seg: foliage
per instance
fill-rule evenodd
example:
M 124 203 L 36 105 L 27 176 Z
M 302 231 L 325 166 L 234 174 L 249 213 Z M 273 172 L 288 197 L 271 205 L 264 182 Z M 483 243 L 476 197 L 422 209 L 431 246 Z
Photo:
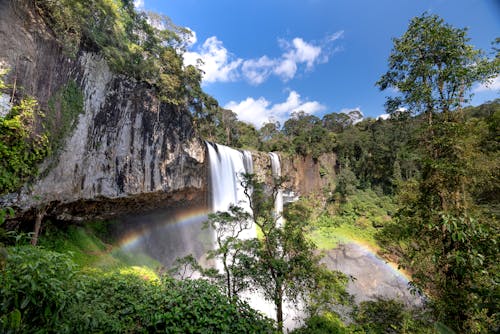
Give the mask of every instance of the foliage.
M 344 302 L 347 298 L 345 291 L 346 277 L 338 272 L 331 272 L 319 264 L 320 257 L 315 254 L 315 246 L 306 236 L 306 227 L 309 217 L 309 209 L 298 204 L 288 206 L 283 213 L 285 221 L 282 225 L 278 224 L 278 216 L 274 211 L 274 201 L 283 181 L 277 179 L 271 188 L 267 188 L 264 183 L 258 181 L 254 174 L 244 174 L 242 182 L 251 207 L 251 214 L 236 206 L 229 207 L 229 211 L 210 215 L 208 225 L 215 229 L 217 246 L 210 256 L 220 259 L 223 267 L 222 280 L 225 292 L 231 299 L 246 288 L 262 292 L 265 299 L 271 301 L 275 306 L 278 331 L 283 331 L 283 304 L 285 300 L 294 302 L 305 301 L 311 313 L 322 308 L 327 303 Z M 255 224 L 261 232 L 261 237 L 252 239 L 240 240 L 239 235 L 251 224 Z
M 438 111 L 446 113 L 455 109 L 468 101 L 470 89 L 475 82 L 483 82 L 497 74 L 499 65 L 496 61 L 491 62 L 478 50 L 467 44 L 470 40 L 466 35 L 467 29 L 454 28 L 439 17 L 435 15 L 424 14 L 411 20 L 407 30 L 400 39 L 395 37 L 393 49 L 389 58 L 389 70 L 377 83 L 382 90 L 391 87 L 398 89 L 402 96 L 397 98 L 389 98 L 386 105 L 389 112 L 393 113 L 403 106 L 407 107 L 410 112 L 416 113 L 425 112 L 432 118 L 432 113 Z
M 4 117 L 0 117 L 0 194 L 15 191 L 25 182 L 37 174 L 38 170 L 37 165 L 49 153 L 48 139 L 45 134 L 40 135 L 35 132 L 35 123 L 37 115 L 42 116 L 39 112 L 36 100 L 30 97 L 26 97 L 17 105 L 13 106 L 9 113 Z
M 337 176 L 335 191 L 341 195 L 341 197 L 345 199 L 347 196 L 352 195 L 356 192 L 356 189 L 359 184 L 355 174 L 347 167 L 343 167 L 340 171 Z
M 145 267 L 155 270 L 160 267 L 160 263 L 144 254 L 139 254 L 127 252 L 117 247 L 113 247 L 108 243 L 112 242 L 109 232 L 105 235 L 103 233 L 109 229 L 110 222 L 88 222 L 83 226 L 67 225 L 59 226 L 56 222 L 46 221 L 43 232 L 40 237 L 39 245 L 47 249 L 68 255 L 75 264 L 80 268 L 87 268 L 91 267 L 103 270 L 113 270 L 130 266 L 135 266 L 139 265 Z M 103 242 L 103 236 L 107 237 Z
M 0 278 L 2 326 L 4 330 L 13 329 L 22 332 L 29 332 L 29 329 L 41 328 L 52 329 L 57 329 L 65 311 L 71 302 L 71 295 L 69 294 L 75 273 L 75 266 L 66 255 L 47 251 L 40 251 L 30 246 L 23 246 L 9 249 L 7 260 L 5 267 L 0 273 Z M 17 319 L 14 324 L 11 320 L 14 314 Z M 14 329 L 9 327 L 14 325 Z
M 310 223 L 310 234 L 312 239 L 316 242 L 319 249 L 329 250 L 335 248 L 341 242 L 352 242 L 353 240 L 367 244 L 373 249 L 379 249 L 379 245 L 377 241 L 376 236 L 382 227 L 392 223 L 392 216 L 396 211 L 396 206 L 391 196 L 384 196 L 376 194 L 372 189 L 368 190 L 358 190 L 344 201 L 327 202 L 323 208 L 320 204 L 305 203 L 310 207 L 316 208 Z
M 358 308 L 353 314 L 358 326 L 368 333 L 379 333 L 396 334 L 403 333 L 422 334 L 426 333 L 430 334 L 435 332 L 432 324 L 423 310 L 416 310 L 408 309 L 403 303 L 393 300 L 387 300 L 379 298 L 377 300 L 361 302 Z
M 296 153 L 305 156 L 309 155 L 316 159 L 323 153 L 331 152 L 335 146 L 335 135 L 324 128 L 320 119 L 315 116 L 314 116 L 301 111 L 297 112 L 293 112 L 290 118 L 284 123 L 283 132 L 289 139 L 292 144 L 293 151 L 289 153 Z
M 161 100 L 176 105 L 189 105 L 196 106 L 204 103 L 206 95 L 200 88 L 201 72 L 193 66 L 183 66 L 182 54 L 185 44 L 191 33 L 188 29 L 176 26 L 168 17 L 153 13 L 136 12 L 132 0 L 99 0 L 83 1 L 61 0 L 50 0 L 46 1 L 35 1 L 36 8 L 53 31 L 68 55 L 75 56 L 80 49 L 100 52 L 115 72 L 125 74 L 145 82 L 157 88 Z
M 49 99 L 48 103 L 49 111 L 48 115 L 43 122 L 45 129 L 49 135 L 49 141 L 51 149 L 51 152 L 56 152 L 63 147 L 64 141 L 69 133 L 73 130 L 77 123 L 77 119 L 80 114 L 83 113 L 83 94 L 81 90 L 78 86 L 75 81 L 72 80 L 62 87 Z
M 245 276 L 245 271 L 241 266 L 240 259 L 240 254 L 246 250 L 246 242 L 240 239 L 242 234 L 251 227 L 250 214 L 240 207 L 231 204 L 227 212 L 217 212 L 213 214 L 209 214 L 209 220 L 204 224 L 204 228 L 211 228 L 215 233 L 216 248 L 208 252 L 208 259 L 220 259 L 223 267 L 223 276 L 216 273 L 212 276 L 220 277 L 221 284 L 225 292 L 229 298 L 233 298 L 249 287 L 248 280 Z M 205 270 L 205 274 L 209 273 Z
M 0 331 L 5 332 L 28 333 L 36 332 L 41 333 L 78 333 L 101 332 L 112 333 L 153 332 L 192 333 L 206 332 L 227 333 L 269 333 L 273 331 L 272 323 L 253 310 L 246 304 L 235 299 L 230 300 L 219 292 L 218 288 L 205 281 L 178 281 L 168 277 L 156 278 L 144 274 L 142 270 L 106 272 L 95 270 L 84 272 L 77 271 L 75 265 L 66 255 L 30 246 L 9 248 L 6 266 L 0 270 Z
M 480 138 L 486 137 L 477 130 L 477 121 L 467 121 L 461 106 L 468 98 L 472 85 L 477 82 L 484 82 L 499 72 L 498 60 L 489 61 L 480 52 L 467 44 L 466 30 L 453 28 L 437 16 L 423 15 L 412 20 L 406 33 L 399 39 L 394 39 L 394 47 L 389 60 L 389 70 L 378 83 L 382 90 L 391 87 L 398 88 L 401 96 L 387 101 L 388 112 L 393 112 L 402 106 L 414 113 L 424 113 L 417 132 L 421 177 L 410 184 L 412 188 L 401 188 L 401 208 L 398 214 L 399 231 L 393 229 L 394 239 L 402 245 L 402 264 L 413 271 L 414 284 L 428 293 L 433 298 L 437 318 L 460 332 L 483 333 L 498 329 L 497 305 L 493 300 L 491 291 L 498 291 L 498 245 L 499 228 L 497 218 L 483 213 L 478 207 L 472 192 L 479 184 L 484 185 L 486 180 L 491 180 L 491 170 L 499 172 L 495 164 L 498 149 L 486 152 L 481 147 Z
M 292 334 L 321 334 L 325 333 L 336 334 L 363 333 L 365 332 L 355 328 L 355 326 L 346 326 L 335 314 L 330 312 L 327 312 L 321 315 L 316 315 L 308 318 L 303 326 L 293 331 Z

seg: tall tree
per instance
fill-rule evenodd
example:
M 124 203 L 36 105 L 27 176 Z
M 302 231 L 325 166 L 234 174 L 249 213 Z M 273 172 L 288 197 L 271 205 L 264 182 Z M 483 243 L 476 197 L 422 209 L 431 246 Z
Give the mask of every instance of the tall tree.
M 262 237 L 250 241 L 251 246 L 247 249 L 246 256 L 242 257 L 242 262 L 250 279 L 258 290 L 262 291 L 266 299 L 274 303 L 276 312 L 276 318 L 279 332 L 283 331 L 283 306 L 285 301 L 290 301 L 296 304 L 301 301 L 317 310 L 316 301 L 326 300 L 330 303 L 341 302 L 347 298 L 345 291 L 346 278 L 342 273 L 329 271 L 323 266 L 319 264 L 320 258 L 317 254 L 315 244 L 306 237 L 306 228 L 310 215 L 310 209 L 300 204 L 294 204 L 286 207 L 283 214 L 285 219 L 283 225 L 278 224 L 278 216 L 274 210 L 274 204 L 278 191 L 284 180 L 276 180 L 270 190 L 252 174 L 246 174 L 243 181 L 252 211 L 252 220 L 262 233 Z
M 403 232 L 402 236 L 408 238 L 408 245 L 403 258 L 403 264 L 410 266 L 413 272 L 414 283 L 434 297 L 437 317 L 460 332 L 487 332 L 492 330 L 495 317 L 490 289 L 499 289 L 494 277 L 497 268 L 497 252 L 498 222 L 484 219 L 476 210 L 469 191 L 474 175 L 477 148 L 478 144 L 464 120 L 462 106 L 470 98 L 472 85 L 489 80 L 499 72 L 499 61 L 489 61 L 481 51 L 468 44 L 466 30 L 452 27 L 437 16 L 425 14 L 413 19 L 401 38 L 394 39 L 394 46 L 389 59 L 389 69 L 377 83 L 382 90 L 392 87 L 399 91 L 399 97 L 388 99 L 386 105 L 389 113 L 393 113 L 404 108 L 410 113 L 423 115 L 425 120 L 419 130 L 419 149 L 422 178 L 402 195 L 402 206 L 398 216 Z
M 265 299 L 273 303 L 275 307 L 278 331 L 283 332 L 284 304 L 287 300 L 303 306 L 311 313 L 319 313 L 326 307 L 336 303 L 348 301 L 348 295 L 345 291 L 346 276 L 339 272 L 332 272 L 319 263 L 320 257 L 313 242 L 306 237 L 306 228 L 310 215 L 310 209 L 300 204 L 289 205 L 284 211 L 285 222 L 281 225 L 277 223 L 279 217 L 274 210 L 275 199 L 283 180 L 277 180 L 271 187 L 257 180 L 254 174 L 245 174 L 242 182 L 252 210 L 250 215 L 238 206 L 231 206 L 227 212 L 218 212 L 210 216 L 207 225 L 214 229 L 217 248 L 210 252 L 210 256 L 220 261 L 221 273 L 201 269 L 198 264 L 193 265 L 191 257 L 180 261 L 182 265 L 187 264 L 218 283 L 230 298 L 235 298 L 246 289 L 256 290 L 262 293 Z M 249 228 L 250 222 L 259 228 L 262 237 L 244 240 L 239 238 L 245 229 Z

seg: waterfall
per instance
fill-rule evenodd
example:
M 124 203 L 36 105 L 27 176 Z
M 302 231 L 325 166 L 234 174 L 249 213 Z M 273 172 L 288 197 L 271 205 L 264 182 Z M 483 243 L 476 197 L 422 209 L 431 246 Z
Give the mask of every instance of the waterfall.
M 276 223 L 280 226 L 282 225 L 283 221 L 282 215 L 283 209 L 283 193 L 281 189 L 279 189 L 275 200 L 275 213 L 278 218 L 277 219 Z M 269 154 L 271 162 L 272 177 L 276 179 L 281 177 L 281 167 L 279 157 L 277 153 L 271 152 Z
M 247 198 L 244 193 L 244 189 L 241 184 L 241 173 L 253 173 L 253 165 L 251 152 L 245 151 L 239 151 L 226 146 L 208 142 L 206 142 L 207 147 L 210 170 L 211 196 L 212 212 L 221 211 L 225 211 L 229 208 L 230 204 L 236 204 L 251 213 L 251 209 Z M 242 293 L 240 297 L 247 301 L 252 307 L 262 312 L 271 318 L 275 318 L 275 311 L 274 304 L 266 300 L 261 292 L 248 290 Z M 297 327 L 296 318 L 299 314 L 294 311 L 294 306 L 286 302 L 284 305 L 285 313 L 285 328 L 291 329 Z M 277 178 L 281 176 L 281 168 L 279 158 L 276 153 L 270 153 L 273 178 Z M 252 227 L 239 235 L 240 239 L 252 239 L 257 237 L 256 228 L 253 224 Z M 281 190 L 278 194 L 275 205 L 276 214 L 280 216 L 283 209 L 283 202 Z M 216 267 L 220 270 L 220 263 L 215 263 Z M 281 218 L 279 218 L 276 224 L 281 224 Z
M 210 177 L 212 192 L 212 212 L 226 211 L 231 204 L 238 205 L 248 212 L 252 212 L 247 198 L 244 193 L 244 188 L 241 184 L 241 173 L 253 173 L 253 165 L 251 153 L 247 151 L 242 152 L 223 145 L 207 142 L 210 168 Z M 256 238 L 256 234 L 255 225 L 240 235 L 242 239 Z
M 244 160 L 244 164 L 246 172 L 246 173 L 253 174 L 253 162 L 252 155 L 250 151 L 244 151 L 246 150 L 242 151 Z

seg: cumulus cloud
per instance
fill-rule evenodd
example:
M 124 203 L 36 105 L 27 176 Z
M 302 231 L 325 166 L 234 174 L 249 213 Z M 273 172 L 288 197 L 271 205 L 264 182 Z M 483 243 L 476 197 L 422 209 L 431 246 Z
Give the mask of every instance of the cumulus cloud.
M 259 128 L 271 119 L 282 123 L 287 119 L 293 111 L 302 111 L 311 114 L 324 110 L 325 106 L 316 101 L 304 101 L 296 91 L 290 91 L 288 97 L 284 102 L 273 104 L 263 97 L 256 99 L 249 97 L 242 101 L 239 102 L 231 101 L 223 107 L 231 110 L 237 114 L 239 120 L 250 123 Z
M 203 78 L 204 82 L 210 83 L 213 82 L 224 82 L 233 81 L 237 79 L 239 75 L 238 70 L 243 60 L 235 57 L 229 53 L 227 49 L 223 45 L 222 41 L 218 40 L 214 35 L 205 41 L 199 51 L 200 52 L 186 52 L 183 56 L 185 65 L 197 65 L 199 58 L 202 62 L 201 69 L 204 73 Z
M 500 93 L 500 75 L 485 83 L 478 85 L 473 91 L 476 93 L 491 91 Z
M 239 79 L 244 79 L 253 85 L 259 85 L 266 81 L 271 75 L 275 75 L 285 82 L 294 78 L 300 70 L 312 71 L 316 65 L 327 62 L 330 55 L 341 50 L 339 47 L 332 47 L 332 43 L 343 37 L 343 31 L 340 31 L 328 36 L 318 43 L 310 42 L 298 37 L 294 38 L 290 41 L 279 39 L 278 44 L 283 50 L 282 54 L 278 57 L 272 58 L 266 55 L 257 58 L 249 59 L 241 59 L 234 56 L 224 47 L 223 43 L 214 36 L 207 39 L 197 51 L 186 52 L 184 55 L 184 61 L 186 65 L 196 65 L 199 58 L 204 64 L 200 67 L 205 73 L 203 79 L 205 83 L 220 81 L 233 81 Z M 194 41 L 191 45 L 196 41 L 196 34 L 194 34 Z
M 244 76 L 251 84 L 258 85 L 264 82 L 269 76 L 272 72 L 276 64 L 276 61 L 271 59 L 266 56 L 262 56 L 262 57 L 258 59 L 244 60 L 242 67 L 242 73 Z
M 144 0 L 134 0 L 134 3 L 133 1 L 135 8 L 139 9 L 143 9 L 144 7 Z
M 306 70 L 312 70 L 322 52 L 322 47 L 314 45 L 305 41 L 301 38 L 295 38 L 290 42 L 280 39 L 279 43 L 285 50 L 280 59 L 275 60 L 276 65 L 272 71 L 284 81 L 287 81 L 294 78 L 300 64 L 306 64 Z

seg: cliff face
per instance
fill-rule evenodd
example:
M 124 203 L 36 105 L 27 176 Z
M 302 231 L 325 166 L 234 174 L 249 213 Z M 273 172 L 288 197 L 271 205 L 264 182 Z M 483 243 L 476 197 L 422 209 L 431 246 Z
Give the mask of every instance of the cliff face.
M 206 180 L 205 147 L 203 142 L 195 136 L 189 112 L 185 109 L 160 102 L 152 88 L 126 77 L 112 73 L 104 60 L 96 54 L 81 51 L 75 59 L 66 57 L 48 29 L 30 8 L 21 8 L 6 0 L 0 0 L 0 67 L 11 69 L 5 81 L 27 94 L 35 96 L 44 112 L 58 113 L 57 108 L 48 108 L 49 102 L 62 87 L 71 81 L 75 81 L 83 95 L 83 112 L 79 115 L 75 127 L 65 139 L 60 150 L 45 163 L 43 177 L 16 194 L 11 194 L 0 199 L 0 204 L 13 206 L 26 215 L 35 208 L 45 207 L 48 214 L 60 219 L 84 219 L 94 217 L 113 216 L 167 206 L 184 205 L 206 205 Z
M 334 189 L 335 177 L 336 155 L 332 153 L 322 155 L 316 160 L 309 156 L 305 157 L 296 155 L 292 156 L 285 156 L 280 154 L 281 171 L 282 175 L 288 179 L 284 185 L 286 190 L 290 191 L 299 196 L 303 195 L 307 195 L 314 192 L 321 192 L 325 189 Z M 271 183 L 272 179 L 270 158 L 268 153 L 258 152 L 252 152 L 253 159 L 255 167 L 254 169 L 259 178 L 267 183 Z

